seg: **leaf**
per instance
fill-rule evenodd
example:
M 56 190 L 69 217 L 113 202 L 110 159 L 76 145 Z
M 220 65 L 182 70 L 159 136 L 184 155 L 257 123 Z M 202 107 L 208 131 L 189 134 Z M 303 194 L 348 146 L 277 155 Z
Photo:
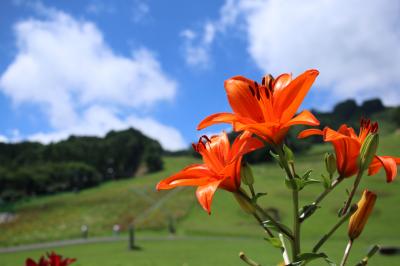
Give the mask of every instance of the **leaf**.
M 271 149 L 269 152 L 272 157 L 274 158 L 281 168 L 283 168 L 283 166 L 281 162 L 281 160 L 278 154 L 274 153 Z
M 258 194 L 257 192 L 253 200 L 256 202 L 260 197 L 268 195 L 266 194 L 268 193 L 263 193 L 259 192 Z
M 276 225 L 269 220 L 265 220 L 267 221 L 263 221 L 262 223 L 264 227 L 278 232 L 281 232 Z M 276 222 L 280 227 L 284 229 L 291 234 L 293 234 L 290 228 L 283 224 L 278 222 Z
M 302 186 L 302 180 L 300 178 L 296 177 L 292 179 L 286 178 L 285 179 L 285 184 L 289 189 L 293 190 L 297 190 L 297 191 L 301 190 Z
M 293 162 L 294 160 L 294 155 L 292 150 L 285 144 L 283 146 L 283 150 L 287 161 L 289 162 Z
M 303 174 L 302 179 L 304 180 L 308 180 L 313 170 L 311 169 L 307 171 Z
M 305 263 L 305 264 L 311 261 L 318 259 L 323 259 L 331 266 L 336 266 L 336 264 L 330 260 L 328 256 L 324 253 L 303 253 L 298 256 L 298 260 L 296 263 L 299 261 Z
M 306 186 L 312 184 L 321 183 L 322 181 L 314 179 L 308 179 L 306 180 L 298 178 L 294 178 L 295 185 L 296 185 L 295 189 L 300 190 L 301 190 Z M 286 181 L 285 179 L 285 182 L 288 182 L 287 186 L 289 186 L 289 188 L 293 188 L 293 182 L 290 180 Z
M 327 189 L 331 187 L 331 182 L 330 178 L 325 176 L 326 175 L 321 174 L 322 179 L 322 183 L 325 189 Z
M 319 207 L 316 205 L 313 204 L 309 205 L 305 205 L 305 206 L 301 208 L 300 213 L 301 215 L 305 214 L 304 216 L 300 216 L 300 220 L 301 222 L 305 220 L 307 218 L 311 216 Z
M 267 241 L 274 247 L 279 248 L 283 248 L 283 246 L 281 240 L 277 237 L 269 237 L 267 238 L 263 238 Z
M 306 180 L 303 180 L 302 183 L 302 188 L 304 188 L 306 186 L 311 184 L 322 183 L 322 181 L 314 179 L 310 179 Z

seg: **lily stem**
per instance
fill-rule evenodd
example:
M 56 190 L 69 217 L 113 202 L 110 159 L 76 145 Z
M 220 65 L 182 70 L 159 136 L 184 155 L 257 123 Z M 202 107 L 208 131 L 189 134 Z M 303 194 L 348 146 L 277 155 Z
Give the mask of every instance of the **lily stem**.
M 236 192 L 241 196 L 249 203 L 253 205 L 255 209 L 259 212 L 266 218 L 271 221 L 272 224 L 277 227 L 279 231 L 280 231 L 290 239 L 293 240 L 293 235 L 283 227 L 269 214 L 261 207 L 256 203 L 251 200 L 243 191 L 239 190 Z
M 253 213 L 253 215 L 257 221 L 258 221 L 260 225 L 269 236 L 270 237 L 274 237 L 274 236 L 270 229 L 266 228 L 263 224 L 263 220 L 259 217 L 257 213 Z
M 346 263 L 352 247 L 353 243 L 354 242 L 350 239 L 346 247 L 342 261 L 340 265 L 340 266 L 344 266 Z
M 300 214 L 299 219 L 300 217 L 300 222 L 302 222 L 308 217 L 309 217 L 318 205 L 334 188 L 343 181 L 343 178 L 339 176 L 339 177 L 334 180 L 329 187 L 324 190 L 312 203 L 311 205 L 307 207 L 305 211 Z
M 282 244 L 283 249 L 282 254 L 284 261 L 285 265 L 290 265 L 291 262 L 290 261 L 287 250 L 285 243 L 285 241 L 283 236 L 280 232 L 279 234 L 279 238 Z
M 357 210 L 357 204 L 354 204 L 346 214 L 346 215 L 341 217 L 339 221 L 332 227 L 328 233 L 324 235 L 314 247 L 312 251 L 315 253 L 321 248 L 321 247 L 333 234 L 344 222 L 348 220 L 351 215 Z
M 256 197 L 256 194 L 254 188 L 255 187 L 251 184 L 249 185 L 248 186 L 250 191 L 253 199 L 257 198 Z
M 363 171 L 359 171 L 354 182 L 352 189 L 346 202 L 341 212 L 340 211 L 340 216 L 342 216 L 347 213 L 348 208 L 349 208 L 353 198 L 361 180 L 363 173 Z
M 300 244 L 300 223 L 298 209 L 299 211 L 299 193 L 297 188 L 296 187 L 296 183 L 294 179 L 294 174 L 291 170 L 289 166 L 289 164 L 284 154 L 282 147 L 276 147 L 276 151 L 279 156 L 282 165 L 286 173 L 286 174 L 291 181 L 293 185 L 292 193 L 293 209 L 293 234 L 294 240 L 293 238 L 292 253 L 292 257 L 294 261 L 297 259 L 298 253 L 299 255 L 301 251 Z M 294 170 L 294 167 L 292 163 L 292 167 Z

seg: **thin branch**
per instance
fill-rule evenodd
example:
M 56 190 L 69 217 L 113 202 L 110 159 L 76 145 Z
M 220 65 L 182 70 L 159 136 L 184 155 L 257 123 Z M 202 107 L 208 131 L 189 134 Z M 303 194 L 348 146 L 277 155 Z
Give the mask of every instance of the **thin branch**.
M 300 214 L 299 219 L 300 217 L 300 222 L 302 222 L 308 217 L 309 217 L 318 205 L 334 188 L 343 181 L 343 178 L 342 177 L 338 177 L 331 183 L 330 187 L 326 188 L 312 203 L 305 211 Z
M 341 217 L 339 221 L 334 225 L 328 233 L 324 235 L 314 247 L 313 250 L 314 253 L 316 253 L 320 248 L 333 234 L 345 221 L 349 219 L 349 218 L 357 209 L 357 204 L 354 204 L 350 209 L 346 215 Z

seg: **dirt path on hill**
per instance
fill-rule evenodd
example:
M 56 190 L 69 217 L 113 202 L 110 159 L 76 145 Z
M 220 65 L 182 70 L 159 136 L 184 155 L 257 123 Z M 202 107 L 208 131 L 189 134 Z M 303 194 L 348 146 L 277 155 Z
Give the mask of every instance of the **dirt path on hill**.
M 124 241 L 128 244 L 128 236 L 121 236 L 119 237 L 96 237 L 85 239 L 75 239 L 58 241 L 42 243 L 38 243 L 22 245 L 17 246 L 0 248 L 0 254 L 17 252 L 34 250 L 39 249 L 48 249 L 52 248 L 83 244 L 98 243 L 113 242 Z M 136 242 L 140 244 L 141 241 L 166 241 L 189 240 L 234 240 L 253 239 L 256 237 L 238 236 L 214 236 L 210 235 L 210 236 L 154 236 L 148 236 L 136 237 Z

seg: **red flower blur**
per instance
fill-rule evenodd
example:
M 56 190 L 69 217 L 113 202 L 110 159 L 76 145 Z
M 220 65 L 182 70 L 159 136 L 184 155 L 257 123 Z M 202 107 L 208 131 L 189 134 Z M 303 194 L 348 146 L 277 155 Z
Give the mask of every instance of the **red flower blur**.
M 251 132 L 245 132 L 236 138 L 231 147 L 227 134 L 224 131 L 222 134 L 209 138 L 206 136 L 201 137 L 198 143 L 193 145 L 195 150 L 202 155 L 204 164 L 194 164 L 187 167 L 178 173 L 167 178 L 159 182 L 157 186 L 157 190 L 171 189 L 180 186 L 198 186 L 196 193 L 197 198 L 201 206 L 210 214 L 211 210 L 211 205 L 214 194 L 217 188 L 221 188 L 233 192 L 239 189 L 241 182 L 240 175 L 242 156 L 247 153 L 257 149 L 263 146 L 263 142 L 251 136 Z
M 49 258 L 45 258 L 43 255 L 37 263 L 33 260 L 30 258 L 27 259 L 26 262 L 25 266 L 67 266 L 71 264 L 76 261 L 76 259 L 68 258 L 63 259 L 61 255 L 58 255 L 54 252 L 53 252 L 49 254 L 48 252 L 47 257 Z

